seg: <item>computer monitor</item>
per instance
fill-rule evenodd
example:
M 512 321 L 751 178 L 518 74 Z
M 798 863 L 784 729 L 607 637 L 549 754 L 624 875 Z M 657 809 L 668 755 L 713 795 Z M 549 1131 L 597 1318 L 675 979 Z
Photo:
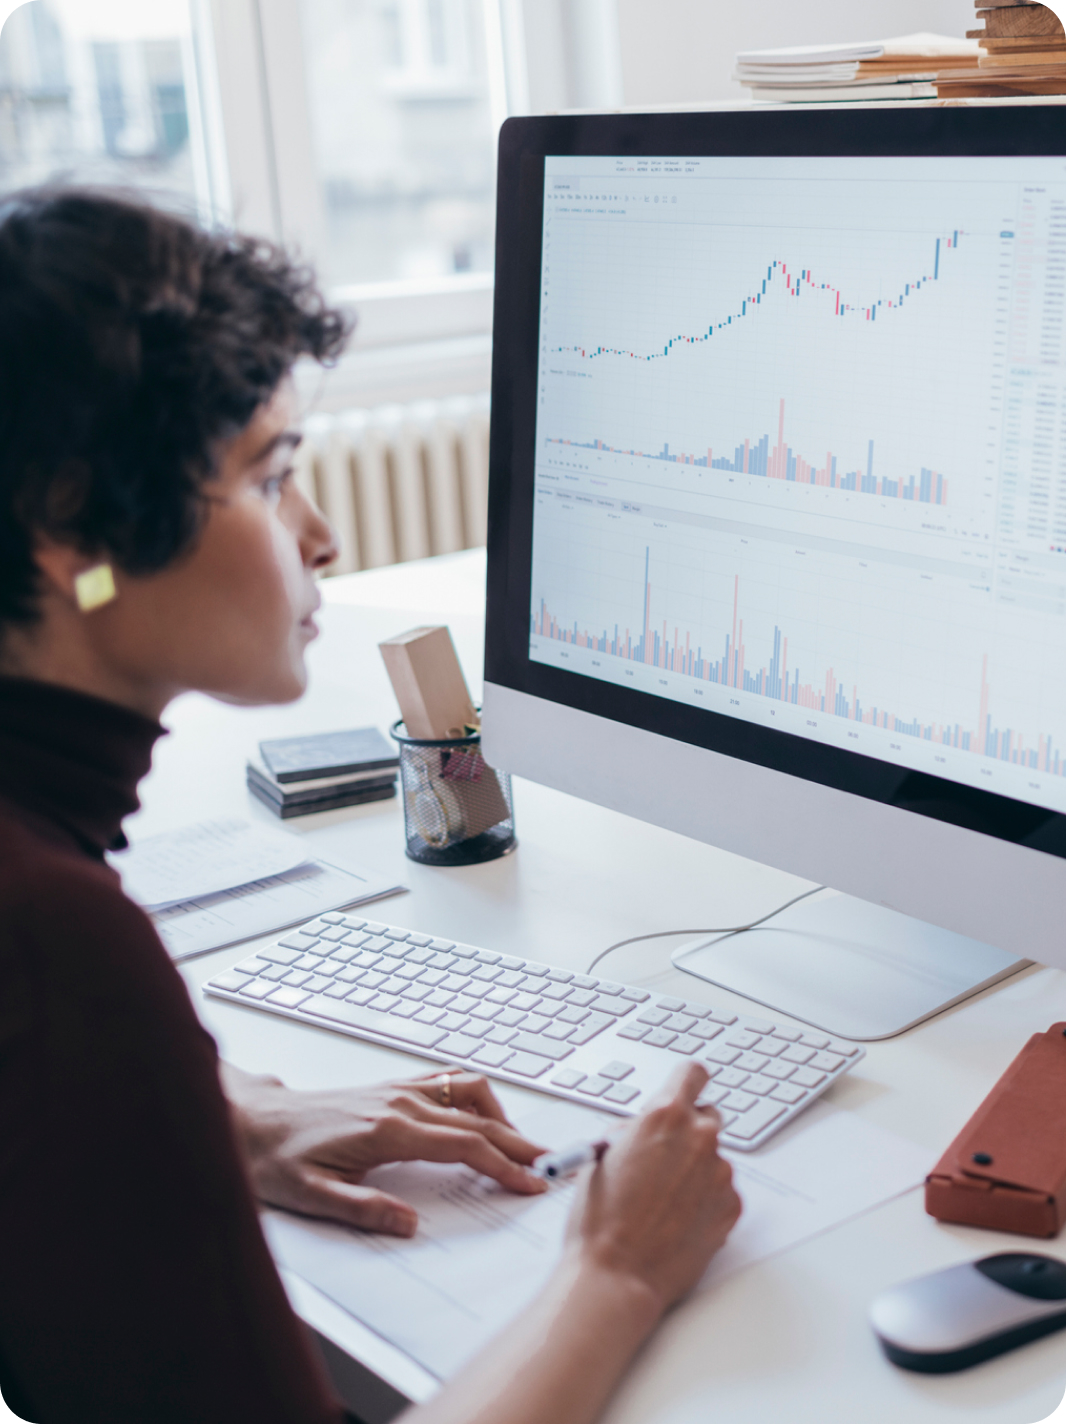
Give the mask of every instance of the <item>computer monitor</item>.
M 484 736 L 492 764 L 843 891 L 746 935 L 685 948 L 682 968 L 852 1038 L 885 1037 L 1035 961 L 1066 965 L 1066 157 L 1066 109 L 799 109 L 511 119 L 502 129 L 499 162 Z

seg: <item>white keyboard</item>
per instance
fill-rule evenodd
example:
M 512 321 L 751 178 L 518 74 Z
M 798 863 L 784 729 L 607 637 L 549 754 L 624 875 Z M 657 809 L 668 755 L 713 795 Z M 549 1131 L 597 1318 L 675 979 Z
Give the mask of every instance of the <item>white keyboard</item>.
M 659 995 L 639 988 L 347 915 L 326 913 L 205 984 L 205 993 L 396 1048 L 625 1115 L 637 1113 L 680 1060 L 697 1059 L 712 1076 L 700 1100 L 716 1104 L 723 1117 L 722 1145 L 745 1152 L 759 1147 L 865 1056 L 865 1050 L 852 1043 L 711 1008 L 707 1003 Z

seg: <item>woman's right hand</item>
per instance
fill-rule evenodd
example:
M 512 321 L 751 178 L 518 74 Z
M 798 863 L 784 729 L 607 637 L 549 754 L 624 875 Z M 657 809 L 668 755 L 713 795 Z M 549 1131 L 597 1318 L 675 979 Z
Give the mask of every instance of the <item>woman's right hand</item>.
M 709 1076 L 697 1063 L 680 1068 L 660 1099 L 613 1139 L 609 1150 L 583 1183 L 571 1217 L 570 1241 L 586 1265 L 619 1275 L 650 1290 L 663 1311 L 693 1288 L 739 1217 L 742 1206 L 732 1184 L 732 1169 L 716 1149 L 721 1120 L 713 1108 L 694 1105 Z

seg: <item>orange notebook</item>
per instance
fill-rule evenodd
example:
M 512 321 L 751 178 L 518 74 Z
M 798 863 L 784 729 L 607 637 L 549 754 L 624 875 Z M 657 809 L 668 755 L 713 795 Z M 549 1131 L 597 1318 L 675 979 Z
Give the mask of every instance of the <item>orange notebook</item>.
M 1056 1236 L 1066 1220 L 1066 1023 L 1059 1023 L 1030 1039 L 927 1177 L 925 1202 L 927 1213 L 940 1220 L 1041 1237 Z

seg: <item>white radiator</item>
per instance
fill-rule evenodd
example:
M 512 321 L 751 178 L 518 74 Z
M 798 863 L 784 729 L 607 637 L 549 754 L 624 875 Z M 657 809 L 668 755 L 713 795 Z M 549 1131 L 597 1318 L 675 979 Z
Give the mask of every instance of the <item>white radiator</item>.
M 335 527 L 341 552 L 330 574 L 346 573 L 484 545 L 487 519 L 489 401 L 487 394 L 310 416 L 304 424 L 304 440 L 296 456 L 297 481 L 317 502 Z

